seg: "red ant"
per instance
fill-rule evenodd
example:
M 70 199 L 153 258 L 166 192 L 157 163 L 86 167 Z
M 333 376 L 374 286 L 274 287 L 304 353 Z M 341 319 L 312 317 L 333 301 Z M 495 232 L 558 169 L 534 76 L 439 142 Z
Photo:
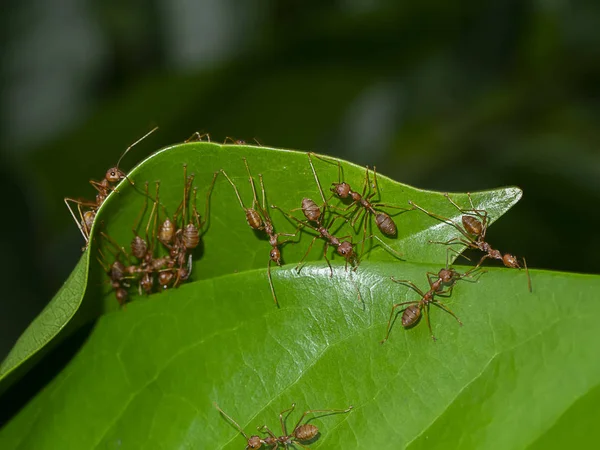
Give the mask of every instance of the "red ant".
M 119 165 L 123 157 L 136 145 L 158 129 L 157 126 L 128 147 L 122 154 L 119 159 L 116 166 L 108 169 L 104 178 L 100 181 L 90 180 L 90 184 L 98 191 L 95 201 L 89 201 L 65 197 L 64 201 L 86 242 L 86 245 L 89 241 L 89 237 L 95 216 L 98 209 L 104 202 L 111 191 L 116 191 L 114 185 L 118 184 L 122 179 L 127 179 L 133 185 L 133 181 L 129 179 L 125 173 L 119 169 Z M 69 202 L 76 204 L 78 209 L 80 219 L 77 218 Z M 83 212 L 81 207 L 89 207 L 90 211 Z
M 358 259 L 351 241 L 339 239 L 352 238 L 349 235 L 338 238 L 332 234 L 329 230 L 333 225 L 336 220 L 342 216 L 334 217 L 327 226 L 323 226 L 323 220 L 326 209 L 329 206 L 325 197 L 317 174 L 311 159 L 311 155 L 308 153 L 309 163 L 323 203 L 320 208 L 312 199 L 306 198 L 303 199 L 301 208 L 303 213 L 309 222 L 306 222 L 302 221 L 287 213 L 279 207 L 272 205 L 272 208 L 278 208 L 284 215 L 297 222 L 302 226 L 310 228 L 314 230 L 319 234 L 313 238 L 307 251 L 300 261 L 297 266 L 297 271 L 300 266 L 310 251 L 316 239 L 321 236 L 325 241 L 324 256 L 330 269 L 330 276 L 333 276 L 333 270 L 327 256 L 327 250 L 330 245 L 336 248 L 337 253 L 341 255 L 346 261 L 346 270 L 349 261 L 353 265 L 358 265 Z M 366 239 L 374 238 L 380 242 L 387 250 L 400 257 L 401 255 L 382 241 L 379 237 L 372 235 L 363 239 L 363 246 Z M 309 221 L 315 223 L 314 227 Z
M 254 230 L 259 231 L 263 231 L 269 236 L 269 243 L 272 247 L 268 264 L 268 279 L 275 304 L 279 306 L 272 281 L 271 268 L 271 263 L 275 262 L 278 266 L 282 265 L 280 246 L 292 241 L 290 239 L 280 242 L 279 236 L 295 237 L 297 233 L 275 233 L 271 218 L 266 206 L 266 195 L 262 175 L 259 173 L 259 178 L 262 195 L 262 206 L 258 203 L 256 187 L 247 162 L 246 158 L 242 158 L 244 162 L 248 175 L 249 180 L 253 193 L 252 208 L 245 207 L 238 190 L 236 186 L 226 173 L 222 168 L 221 172 L 226 178 L 232 186 L 239 201 L 240 205 L 245 212 L 248 225 Z
M 429 307 L 432 303 L 453 316 L 461 326 L 463 325 L 459 318 L 445 305 L 435 298 L 437 296 L 448 296 L 451 292 L 456 282 L 461 279 L 469 276 L 470 273 L 478 268 L 472 269 L 464 274 L 459 274 L 455 269 L 449 268 L 446 264 L 446 268 L 442 269 L 436 274 L 432 272 L 427 272 L 427 277 L 430 288 L 427 292 L 423 292 L 409 280 L 398 280 L 391 276 L 391 280 L 397 283 L 407 285 L 421 296 L 421 300 L 417 301 L 410 301 L 398 303 L 393 305 L 388 322 L 386 336 L 380 343 L 382 344 L 386 342 L 390 334 L 396 309 L 406 305 L 410 305 L 403 310 L 401 321 L 404 328 L 410 328 L 416 325 L 420 321 L 422 310 L 424 312 L 431 335 L 432 339 L 436 340 L 431 327 Z
M 476 268 L 480 267 L 484 260 L 489 258 L 500 260 L 506 267 L 522 269 L 517 257 L 508 253 L 502 254 L 499 250 L 493 249 L 491 245 L 486 242 L 485 238 L 488 226 L 488 211 L 475 208 L 470 193 L 467 193 L 471 207 L 469 210 L 464 210 L 451 199 L 448 193 L 443 194 L 452 205 L 458 209 L 461 214 L 462 227 L 450 219 L 428 211 L 411 201 L 409 203 L 427 214 L 452 226 L 462 234 L 465 238 L 453 238 L 441 244 L 449 245 L 455 243 L 459 243 L 469 248 L 482 251 L 484 254 L 476 265 Z M 525 258 L 521 258 L 528 278 L 528 290 L 532 292 L 531 280 Z
M 319 433 L 317 426 L 308 423 L 300 424 L 308 414 L 317 413 L 327 413 L 331 414 L 348 413 L 354 406 L 349 406 L 346 410 L 336 409 L 314 410 L 305 411 L 296 424 L 291 434 L 287 433 L 285 421 L 283 417 L 284 413 L 287 413 L 286 419 L 295 408 L 296 404 L 294 403 L 287 409 L 280 413 L 280 422 L 283 435 L 277 436 L 265 425 L 258 428 L 261 432 L 266 432 L 269 436 L 263 440 L 268 445 L 274 446 L 275 449 L 281 446 L 287 449 L 290 446 L 298 445 L 304 448 L 308 449 L 309 447 L 301 443 L 314 439 Z
M 240 426 L 215 403 L 214 404 L 215 408 L 234 425 L 247 441 L 246 450 L 251 449 L 259 449 L 264 445 L 275 449 L 281 447 L 288 448 L 297 444 L 303 448 L 310 448 L 302 443 L 312 440 L 319 434 L 319 430 L 315 425 L 307 423 L 300 424 L 308 414 L 319 413 L 333 414 L 348 413 L 354 406 L 349 406 L 346 410 L 337 409 L 313 410 L 305 411 L 296 424 L 291 434 L 288 434 L 283 414 L 287 413 L 286 419 L 295 408 L 296 404 L 294 402 L 291 407 L 281 412 L 279 416 L 283 435 L 277 437 L 265 424 L 257 430 L 270 435 L 264 439 L 259 436 L 255 435 L 249 437 Z
M 368 194 L 366 193 L 370 183 L 369 176 L 369 167 L 366 165 L 365 177 L 362 194 L 353 190 L 349 184 L 341 181 L 342 175 L 342 168 L 340 162 L 336 161 L 338 168 L 338 183 L 332 183 L 331 192 L 340 199 L 344 200 L 350 198 L 352 201 L 343 211 L 353 208 L 351 226 L 354 227 L 356 223 L 361 216 L 370 214 L 375 217 L 375 222 L 379 230 L 385 235 L 389 237 L 397 237 L 397 228 L 395 223 L 389 214 L 377 209 L 383 207 L 399 209 L 405 211 L 410 209 L 378 202 L 373 204 L 370 200 L 379 193 L 377 178 L 376 167 L 373 168 L 373 173 L 374 183 L 372 187 L 375 191 Z M 364 243 L 366 239 L 367 227 L 366 217 L 363 221 L 363 241 L 361 255 L 364 251 Z M 309 153 L 309 161 L 316 178 L 316 173 Z M 328 163 L 334 163 L 315 154 L 314 156 Z

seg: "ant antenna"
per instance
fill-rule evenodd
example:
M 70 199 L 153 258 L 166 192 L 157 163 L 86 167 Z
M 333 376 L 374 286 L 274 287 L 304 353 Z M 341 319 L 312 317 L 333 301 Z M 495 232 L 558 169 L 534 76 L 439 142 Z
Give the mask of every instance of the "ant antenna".
M 157 126 L 151 130 L 132 144 L 125 150 L 119 159 L 116 166 L 118 170 L 121 161 L 124 156 L 136 145 L 150 135 L 160 128 Z

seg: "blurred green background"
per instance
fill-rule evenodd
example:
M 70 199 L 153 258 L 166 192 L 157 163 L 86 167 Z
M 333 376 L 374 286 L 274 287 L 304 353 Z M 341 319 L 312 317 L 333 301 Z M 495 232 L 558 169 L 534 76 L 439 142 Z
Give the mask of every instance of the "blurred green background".
M 411 185 L 444 191 L 472 191 L 516 184 L 524 190 L 523 201 L 489 231 L 488 238 L 499 249 L 526 256 L 530 267 L 598 273 L 600 268 L 600 217 L 594 213 L 600 197 L 600 136 L 597 123 L 600 100 L 600 3 L 594 1 L 539 0 L 402 2 L 389 0 L 244 0 L 161 0 L 145 1 L 56 0 L 48 2 L 27 0 L 4 3 L 0 17 L 2 44 L 0 136 L 3 204 L 0 265 L 5 279 L 0 304 L 0 355 L 4 355 L 23 329 L 54 295 L 79 257 L 83 241 L 62 200 L 66 196 L 93 198 L 95 192 L 87 180 L 100 179 L 128 145 L 157 124 L 160 129 L 125 156 L 122 165 L 126 170 L 160 147 L 187 139 L 194 131 L 209 132 L 213 141 L 221 142 L 228 136 L 270 146 L 315 151 L 378 167 L 379 172 Z

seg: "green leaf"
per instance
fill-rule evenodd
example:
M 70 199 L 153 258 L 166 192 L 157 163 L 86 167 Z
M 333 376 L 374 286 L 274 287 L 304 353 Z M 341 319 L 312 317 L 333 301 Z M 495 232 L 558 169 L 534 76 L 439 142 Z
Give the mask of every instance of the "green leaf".
M 250 229 L 230 183 L 220 174 L 211 195 L 209 220 L 201 251 L 195 258 L 191 283 L 147 298 L 136 296 L 126 309 L 120 310 L 97 260 L 99 239 L 92 243 L 87 287 L 84 282 L 87 253 L 63 290 L 73 294 L 54 299 L 55 307 L 68 303 L 71 313 L 56 317 L 56 330 L 78 326 L 93 317 L 101 317 L 85 346 L 62 373 L 0 432 L 0 443 L 9 448 L 49 447 L 92 448 L 99 446 L 208 448 L 228 444 L 230 448 L 241 448 L 243 441 L 211 405 L 214 400 L 252 433 L 255 426 L 265 423 L 276 428 L 279 412 L 296 401 L 298 408 L 289 425 L 306 409 L 346 408 L 350 403 L 356 407 L 350 414 L 324 417 L 314 421 L 323 431 L 315 446 L 370 446 L 386 448 L 392 435 L 400 446 L 414 440 L 452 405 L 452 400 L 478 377 L 489 361 L 538 330 L 533 326 L 510 332 L 499 341 L 504 326 L 524 303 L 537 304 L 551 288 L 546 278 L 558 275 L 534 273 L 535 295 L 527 293 L 525 273 L 515 270 L 493 270 L 472 286 L 466 280 L 457 286 L 450 305 L 468 326 L 460 330 L 453 318 L 437 310 L 433 314 L 434 330 L 442 342 L 431 344 L 425 324 L 406 332 L 397 321 L 388 344 L 380 346 L 393 301 L 415 300 L 415 294 L 389 281 L 389 275 L 413 280 L 425 289 L 425 271 L 436 271 L 447 262 L 446 246 L 429 244 L 428 240 L 445 241 L 458 235 L 457 230 L 416 210 L 394 216 L 399 231 L 396 239 L 387 238 L 369 224 L 366 234 L 358 223 L 354 243 L 373 233 L 403 256 L 401 261 L 373 239 L 366 240 L 367 251 L 357 271 L 346 271 L 340 258 L 333 258 L 334 277 L 323 261 L 321 242 L 316 244 L 300 274 L 293 269 L 313 237 L 303 232 L 296 243 L 284 246 L 283 255 L 288 266 L 273 268 L 273 280 L 281 308 L 274 306 L 266 275 L 270 246 Z M 94 226 L 126 248 L 133 235 L 131 230 L 141 210 L 152 208 L 143 191 L 147 180 L 152 197 L 156 181 L 160 181 L 160 201 L 171 215 L 183 197 L 184 163 L 199 189 L 198 207 L 203 216 L 204 198 L 215 172 L 223 168 L 235 182 L 246 206 L 251 206 L 252 193 L 242 158 L 246 157 L 255 178 L 262 173 L 268 201 L 288 211 L 299 206 L 302 197 L 320 198 L 306 154 L 258 147 L 192 143 L 162 149 L 128 174 L 134 185 L 124 180 L 102 206 Z M 440 193 L 426 192 L 378 176 L 381 201 L 406 208 L 409 199 L 434 212 L 456 219 L 461 215 Z M 474 206 L 487 209 L 493 221 L 520 199 L 520 189 L 510 188 L 473 194 Z M 19 357 L 9 360 L 13 368 L 41 350 L 52 336 L 29 347 L 22 345 L 38 333 L 35 321 L 12 352 Z M 315 167 L 327 195 L 330 182 L 338 180 L 337 165 L 314 158 Z M 363 185 L 365 169 L 343 161 L 344 179 L 357 190 Z M 277 232 L 293 232 L 296 225 L 274 210 L 270 211 Z M 435 393 L 431 405 L 423 403 L 422 391 Z M 463 206 L 469 204 L 464 193 L 452 197 Z M 471 330 L 497 340 L 478 339 Z M 571 292 L 573 283 L 564 281 L 564 292 Z M 352 231 L 346 223 L 337 235 Z M 495 299 L 483 309 L 481 299 Z M 111 257 L 104 245 L 105 259 Z
M 541 440 L 567 414 L 590 425 L 597 420 L 595 404 L 576 411 L 589 394 L 595 400 L 600 371 L 597 347 L 600 332 L 595 324 L 600 305 L 594 298 L 600 283 L 599 277 L 532 271 L 534 294 L 527 292 L 525 272 L 492 268 L 477 281 L 460 280 L 447 304 L 465 322 L 463 327 L 441 310 L 433 307 L 431 317 L 438 342 L 432 343 L 425 323 L 406 331 L 396 322 L 389 341 L 381 345 L 392 303 L 416 299 L 413 291 L 391 282 L 389 275 L 406 277 L 425 288 L 425 272 L 439 267 L 414 263 L 364 262 L 356 273 L 348 273 L 338 266 L 332 279 L 324 263 L 311 263 L 299 275 L 292 269 L 276 270 L 274 277 L 280 293 L 281 309 L 274 308 L 262 269 L 197 281 L 132 304 L 125 310 L 102 316 L 85 346 L 60 375 L 0 432 L 0 448 L 242 448 L 244 440 L 211 405 L 215 401 L 251 434 L 262 424 L 278 429 L 278 413 L 296 401 L 298 410 L 289 420 L 292 425 L 303 409 L 355 407 L 349 414 L 322 417 L 314 421 L 323 434 L 311 448 L 520 448 Z M 587 434 L 570 436 L 571 442 L 583 447 Z M 363 302 L 356 301 L 356 285 L 361 289 Z M 544 448 L 558 448 L 552 441 Z
M 183 198 L 183 165 L 188 164 L 188 173 L 195 173 L 195 185 L 199 190 L 198 208 L 203 215 L 204 197 L 215 171 L 223 168 L 236 183 L 247 207 L 251 207 L 253 196 L 242 157 L 246 157 L 254 175 L 263 174 L 268 201 L 288 210 L 298 208 L 302 197 L 307 196 L 320 203 L 320 195 L 305 153 L 252 146 L 224 146 L 202 142 L 197 142 L 169 147 L 157 152 L 135 168 L 129 175 L 134 185 L 125 180 L 117 188 L 118 194 L 110 195 L 99 212 L 94 230 L 97 235 L 99 227 L 126 248 L 133 235 L 131 230 L 144 206 L 150 207 L 144 194 L 145 182 L 150 181 L 150 194 L 154 196 L 154 181 L 160 181 L 160 201 L 172 214 Z M 227 180 L 220 174 L 211 197 L 212 210 L 203 244 L 202 258 L 194 262 L 193 279 L 202 279 L 266 267 L 269 259 L 269 242 L 259 240 L 244 220 L 244 214 Z M 0 380 L 4 379 L 30 357 L 46 346 L 72 319 L 79 310 L 86 288 L 89 253 L 84 253 L 79 264 L 61 290 L 44 311 L 29 327 L 0 367 Z M 457 235 L 456 230 L 415 211 L 394 216 L 399 230 L 397 239 L 381 238 L 408 261 L 445 263 L 447 249 L 443 246 L 426 245 L 428 240 L 447 240 Z M 457 217 L 458 213 L 440 194 L 419 190 L 378 175 L 379 196 L 373 197 L 395 206 L 408 207 L 409 199 L 447 216 Z M 113 295 L 106 295 L 107 289 L 98 289 L 103 279 L 97 263 L 96 243 L 91 244 L 92 261 L 90 279 L 94 289 L 88 289 L 84 309 L 64 335 L 104 312 L 119 309 Z M 516 187 L 474 194 L 476 205 L 487 208 L 493 221 L 511 207 L 522 195 Z M 323 188 L 328 196 L 330 183 L 339 180 L 337 164 L 313 158 Z M 304 232 L 296 245 L 285 245 L 283 252 L 285 261 L 300 261 L 312 237 Z M 364 185 L 365 169 L 343 161 L 344 180 L 358 190 Z M 370 260 L 398 260 L 373 239 L 366 242 L 367 249 L 372 248 L 366 257 Z M 276 210 L 272 214 L 277 232 L 293 232 L 296 227 Z M 316 244 L 307 261 L 322 259 L 321 244 Z M 363 239 L 362 231 L 356 234 L 346 226 L 337 234 L 355 234 L 355 242 Z M 369 219 L 368 236 L 373 232 Z M 464 195 L 456 195 L 456 199 L 464 201 Z M 392 215 L 399 210 L 387 209 Z M 4 380 L 0 389 L 6 389 Z

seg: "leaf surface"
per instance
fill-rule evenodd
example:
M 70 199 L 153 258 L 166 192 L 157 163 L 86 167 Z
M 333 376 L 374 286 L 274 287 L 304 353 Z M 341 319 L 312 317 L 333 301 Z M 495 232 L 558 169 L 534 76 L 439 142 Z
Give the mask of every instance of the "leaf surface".
M 321 429 L 321 436 L 310 448 L 517 448 L 544 441 L 545 435 L 555 433 L 555 426 L 572 415 L 590 425 L 598 418 L 594 404 L 577 413 L 588 396 L 595 400 L 600 373 L 600 360 L 595 357 L 600 335 L 594 319 L 600 307 L 593 294 L 600 286 L 598 277 L 531 271 L 536 288 L 532 295 L 527 290 L 524 272 L 492 268 L 476 281 L 461 280 L 446 304 L 464 321 L 463 327 L 441 309 L 433 308 L 430 315 L 438 342 L 432 343 L 425 322 L 407 331 L 396 322 L 389 341 L 381 346 L 392 302 L 415 300 L 415 292 L 390 281 L 389 275 L 406 277 L 425 289 L 425 271 L 438 268 L 417 263 L 365 262 L 354 274 L 337 267 L 332 280 L 324 263 L 310 263 L 299 275 L 289 267 L 273 272 L 283 307 L 274 308 L 262 269 L 197 281 L 129 305 L 127 309 L 102 316 L 84 348 L 52 383 L 0 432 L 1 448 L 243 448 L 245 441 L 212 407 L 214 400 L 251 434 L 263 423 L 278 431 L 278 413 L 295 401 L 299 406 L 288 422 L 292 427 L 303 409 L 355 407 L 349 414 L 326 416 L 310 421 Z M 571 442 L 585 444 L 587 435 L 571 435 Z M 545 448 L 560 448 L 553 442 L 544 442 Z M 357 286 L 361 290 L 363 302 L 356 300 Z

